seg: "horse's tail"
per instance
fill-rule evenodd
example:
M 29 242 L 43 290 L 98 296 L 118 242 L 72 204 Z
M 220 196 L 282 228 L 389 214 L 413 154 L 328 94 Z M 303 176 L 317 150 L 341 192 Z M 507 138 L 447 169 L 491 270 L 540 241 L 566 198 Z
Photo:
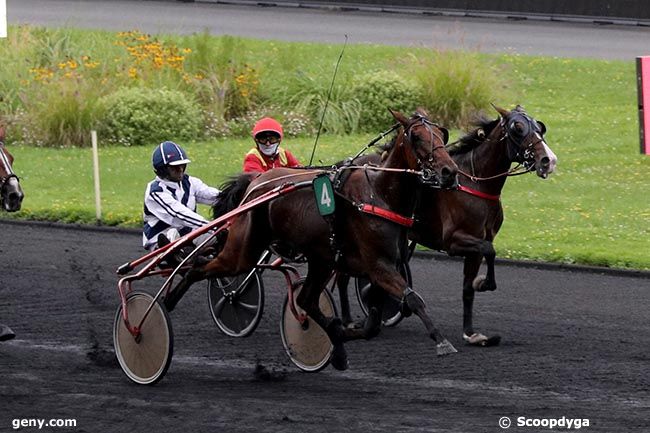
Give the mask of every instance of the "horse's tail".
M 217 202 L 212 206 L 213 218 L 215 219 L 238 207 L 249 185 L 256 174 L 252 173 L 242 173 L 238 175 L 230 177 L 228 181 L 221 185 L 221 193 Z

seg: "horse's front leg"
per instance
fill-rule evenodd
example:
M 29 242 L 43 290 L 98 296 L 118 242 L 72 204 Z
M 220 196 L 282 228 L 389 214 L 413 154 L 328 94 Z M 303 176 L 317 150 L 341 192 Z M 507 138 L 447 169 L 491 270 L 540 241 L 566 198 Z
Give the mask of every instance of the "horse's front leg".
M 500 337 L 496 336 L 488 337 L 480 333 L 475 332 L 473 325 L 473 305 L 476 291 L 495 290 L 496 284 L 494 277 L 494 264 L 495 252 L 491 242 L 477 239 L 466 239 L 462 242 L 458 242 L 449 249 L 450 254 L 464 255 L 463 301 L 463 339 L 470 344 L 475 345 L 486 346 L 497 345 L 500 341 Z M 479 271 L 483 256 L 485 256 L 488 267 L 487 276 L 477 276 Z
M 379 286 L 384 289 L 387 293 L 402 300 L 402 314 L 407 317 L 414 313 L 418 316 L 423 323 L 428 333 L 429 337 L 433 339 L 436 344 L 436 350 L 438 355 L 443 355 L 458 352 L 453 346 L 440 332 L 427 312 L 425 303 L 422 297 L 410 287 L 393 265 L 382 266 L 380 271 L 372 274 L 371 279 L 375 285 Z
M 305 311 L 311 319 L 315 321 L 327 334 L 331 342 L 334 347 L 331 360 L 331 365 L 338 370 L 346 370 L 348 367 L 347 353 L 344 346 L 345 336 L 345 330 L 339 317 L 328 318 L 321 311 L 319 305 L 321 293 L 325 290 L 328 279 L 331 273 L 331 268 L 314 266 L 310 262 L 306 279 L 301 290 L 296 299 L 297 305 Z
M 491 241 L 484 240 L 478 243 L 478 247 L 481 255 L 485 258 L 487 269 L 487 274 L 477 276 L 472 282 L 473 289 L 479 292 L 486 291 L 493 291 L 497 288 L 495 276 L 495 261 L 496 253 Z M 478 272 L 477 268 L 476 275 Z
M 336 278 L 336 285 L 338 289 L 339 293 L 340 302 L 341 310 L 341 319 L 344 326 L 348 326 L 353 323 L 351 315 L 351 311 L 349 299 L 348 294 L 348 287 L 350 279 L 350 275 L 340 272 Z
M 496 254 L 492 242 L 472 236 L 466 235 L 456 235 L 447 249 L 448 253 L 453 256 L 461 256 L 466 257 L 478 255 L 478 261 L 479 265 L 473 274 L 471 284 L 475 291 L 491 291 L 496 290 L 495 270 L 494 266 Z M 478 275 L 480 263 L 485 256 L 487 268 L 487 275 Z M 465 272 L 466 278 L 469 273 Z

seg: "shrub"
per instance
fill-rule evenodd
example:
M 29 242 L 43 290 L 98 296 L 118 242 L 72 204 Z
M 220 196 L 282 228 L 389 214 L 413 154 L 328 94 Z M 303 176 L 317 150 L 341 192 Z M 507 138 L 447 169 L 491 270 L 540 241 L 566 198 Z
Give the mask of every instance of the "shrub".
M 423 56 L 415 61 L 413 74 L 421 91 L 419 103 L 428 111 L 432 119 L 450 127 L 461 127 L 467 124 L 473 113 L 489 107 L 489 103 L 495 99 L 495 93 L 499 88 L 498 75 L 487 61 L 480 59 L 477 55 L 465 52 L 433 52 L 431 56 Z
M 394 121 L 388 109 L 402 111 L 409 116 L 418 106 L 418 89 L 415 82 L 402 78 L 395 72 L 384 70 L 369 73 L 359 76 L 352 85 L 352 95 L 360 104 L 360 112 L 359 127 L 364 131 L 373 132 L 387 129 Z
M 195 139 L 200 131 L 201 121 L 200 109 L 196 103 L 182 92 L 164 89 L 130 88 L 123 88 L 101 100 L 103 118 L 100 130 L 104 138 L 113 143 L 127 145 L 147 145 L 167 140 L 187 141 Z

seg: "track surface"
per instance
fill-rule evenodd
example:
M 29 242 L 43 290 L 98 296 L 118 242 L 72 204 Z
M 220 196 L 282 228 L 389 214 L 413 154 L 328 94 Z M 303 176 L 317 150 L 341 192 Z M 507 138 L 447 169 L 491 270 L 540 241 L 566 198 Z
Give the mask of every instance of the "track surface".
M 222 336 L 210 320 L 204 284 L 194 286 L 172 314 L 175 341 L 174 360 L 165 378 L 154 387 L 132 385 L 115 362 L 112 344 L 112 322 L 117 303 L 115 267 L 140 255 L 139 235 L 132 232 L 73 230 L 59 226 L 0 222 L 0 321 L 10 325 L 18 335 L 14 341 L 0 343 L 0 431 L 10 431 L 15 418 L 74 418 L 78 427 L 42 431 L 125 432 L 165 431 L 322 432 L 358 431 L 496 432 L 500 416 L 512 417 L 511 431 L 545 431 L 549 429 L 516 426 L 517 417 L 589 419 L 588 431 L 611 432 L 648 431 L 650 407 L 650 328 L 646 306 L 650 305 L 650 280 L 647 274 L 620 276 L 568 270 L 545 270 L 501 264 L 496 271 L 500 287 L 495 293 L 477 295 L 475 324 L 484 333 L 504 336 L 500 347 L 478 348 L 465 346 L 461 339 L 460 262 L 417 257 L 412 263 L 415 286 L 426 300 L 443 332 L 460 352 L 440 359 L 418 320 L 410 318 L 371 341 L 347 343 L 351 369 L 341 373 L 329 367 L 317 374 L 302 373 L 292 366 L 283 352 L 279 331 L 279 312 L 284 290 L 279 276 L 266 272 L 266 310 L 261 324 L 252 337 L 238 340 Z M 161 281 L 156 278 L 139 287 L 154 290 Z

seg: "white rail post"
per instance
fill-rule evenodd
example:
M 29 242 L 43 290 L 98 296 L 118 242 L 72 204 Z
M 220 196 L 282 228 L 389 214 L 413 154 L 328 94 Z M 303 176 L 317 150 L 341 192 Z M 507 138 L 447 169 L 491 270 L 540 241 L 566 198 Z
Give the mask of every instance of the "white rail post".
M 96 219 L 97 223 L 101 223 L 101 205 L 100 186 L 99 163 L 98 153 L 97 134 L 95 130 L 91 130 L 91 135 L 93 158 L 94 187 L 95 193 L 95 197 Z
M 7 17 L 6 0 L 0 0 L 0 38 L 6 38 L 7 36 Z

